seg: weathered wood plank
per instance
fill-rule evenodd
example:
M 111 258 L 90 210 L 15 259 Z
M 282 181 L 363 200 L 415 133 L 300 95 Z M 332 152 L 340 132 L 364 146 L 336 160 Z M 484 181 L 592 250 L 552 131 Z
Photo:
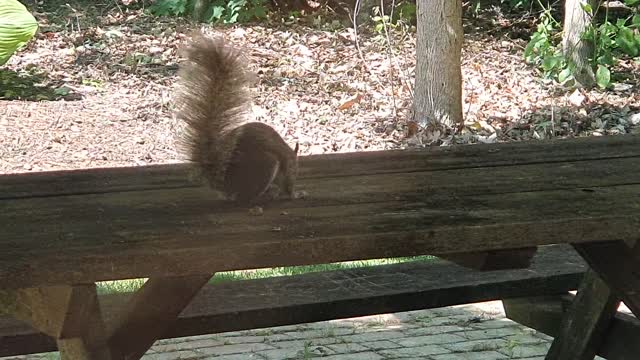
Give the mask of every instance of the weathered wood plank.
M 125 167 L 80 169 L 10 174 L 0 174 L 0 200 L 16 198 L 57 196 L 75 194 L 82 194 L 136 191 L 147 189 L 166 189 L 202 186 L 202 181 L 198 178 L 195 167 L 187 163 L 179 163 L 175 164 Z
M 337 187 L 351 190 L 364 188 L 368 193 L 376 189 L 383 194 L 389 192 L 385 185 L 391 183 L 402 187 L 395 193 L 420 190 L 444 189 L 451 185 L 462 190 L 488 191 L 499 192 L 525 190 L 511 184 L 525 180 L 524 186 L 537 185 L 539 189 L 547 189 L 586 186 L 602 186 L 608 184 L 620 184 L 621 179 L 633 179 L 638 166 L 627 166 L 628 172 L 615 171 L 625 164 L 634 164 L 640 156 L 639 151 L 618 153 L 619 148 L 615 146 L 600 148 L 601 153 L 593 153 L 590 147 L 591 159 L 587 154 L 583 159 L 573 152 L 557 155 L 562 149 L 544 148 L 550 153 L 529 152 L 524 149 L 512 154 L 514 159 L 508 158 L 506 149 L 480 150 L 481 146 L 466 158 L 459 158 L 455 151 L 443 150 L 372 152 L 301 157 L 299 185 L 317 199 L 327 195 L 317 196 L 318 191 L 335 195 Z M 82 194 L 89 194 L 197 187 L 204 185 L 196 176 L 194 168 L 187 164 L 94 169 L 21 174 L 0 175 L 0 200 L 30 197 L 43 197 Z M 394 181 L 396 174 L 402 174 L 403 182 Z M 440 155 L 436 160 L 431 158 L 433 151 Z M 414 188 L 418 183 L 429 188 Z M 501 154 L 501 159 L 492 159 L 497 154 Z M 415 162 L 425 162 L 420 167 Z M 355 178 L 350 181 L 343 178 Z M 371 178 L 377 179 L 372 184 Z M 477 148 L 471 146 L 461 148 Z
M 90 342 L 90 340 L 85 337 L 78 338 L 60 339 L 57 342 L 57 347 L 60 353 L 60 358 L 63 360 L 113 360 L 120 359 L 117 357 L 113 357 L 108 348 L 102 345 L 96 348 L 96 344 Z
M 605 339 L 605 335 L 615 315 L 620 304 L 619 298 L 613 294 L 607 285 L 593 270 L 589 270 L 586 274 L 571 306 L 564 316 L 560 326 L 560 330 L 553 342 L 545 358 L 547 360 L 562 360 L 566 359 L 585 360 L 593 360 Z
M 34 327 L 55 338 L 61 338 L 63 333 L 67 318 L 69 305 L 75 288 L 66 285 L 49 287 L 20 289 L 16 290 L 13 298 L 14 304 L 11 308 L 14 309 L 13 313 L 15 317 L 31 323 Z M 73 330 L 76 326 L 71 326 Z M 75 322 L 71 319 L 71 323 Z
M 640 156 L 640 136 L 629 135 L 597 138 L 583 138 L 543 141 L 429 148 L 423 150 L 407 151 L 380 151 L 340 154 L 306 156 L 300 158 L 300 178 L 305 179 L 367 175 L 389 173 L 405 173 L 448 170 L 475 167 L 491 167 L 521 164 L 553 163 L 602 159 L 613 159 Z M 188 164 L 163 165 L 60 171 L 23 174 L 0 175 L 0 199 L 23 197 L 130 191 L 200 186 L 201 182 L 195 176 L 194 168 Z
M 419 174 L 400 174 L 323 180 L 306 185 L 311 195 L 303 200 L 270 204 L 269 208 L 277 212 L 279 223 L 274 223 L 274 227 L 282 227 L 282 221 L 292 216 L 280 216 L 282 212 L 304 212 L 308 210 L 321 213 L 332 222 L 340 219 L 330 218 L 331 210 L 335 214 L 361 210 L 376 213 L 381 211 L 412 212 L 416 207 L 430 216 L 438 216 L 444 221 L 453 216 L 456 221 L 472 218 L 477 211 L 487 211 L 486 198 L 495 195 L 513 196 L 525 201 L 534 201 L 534 204 L 522 204 L 514 208 L 503 208 L 511 204 L 499 203 L 504 196 L 496 198 L 501 212 L 510 211 L 515 217 L 521 212 L 542 210 L 548 212 L 556 211 L 556 207 L 567 208 L 567 201 L 588 201 L 592 204 L 606 196 L 609 187 L 619 184 L 632 184 L 640 181 L 640 160 L 628 163 L 626 158 L 624 162 L 585 163 L 579 168 L 567 165 L 553 167 L 567 170 L 550 173 L 550 178 L 538 175 L 549 171 L 542 169 L 524 169 L 515 166 L 506 168 L 504 173 L 491 168 L 480 174 L 473 168 L 468 174 L 457 170 L 452 174 L 440 171 L 437 178 Z M 141 217 L 147 223 L 153 219 L 173 218 L 173 214 L 184 217 L 193 216 L 205 217 L 229 226 L 244 225 L 248 218 L 254 221 L 245 210 L 231 207 L 227 202 L 215 201 L 205 188 L 163 190 L 12 200 L 0 200 L 0 222 L 8 225 L 0 230 L 0 246 L 10 241 L 17 245 L 42 244 L 43 239 L 27 235 L 47 237 L 47 241 L 62 231 L 67 231 L 60 240 L 71 235 L 78 237 L 94 227 L 107 227 L 110 232 L 121 230 L 121 237 L 128 233 L 126 217 Z M 546 199 L 548 208 L 536 207 L 538 192 L 543 201 L 545 195 L 544 191 L 554 191 L 560 198 L 554 203 L 553 198 Z M 632 196 L 626 207 L 633 207 L 637 198 Z M 598 209 L 581 209 L 572 216 L 581 215 L 582 211 L 598 211 Z M 609 203 L 621 202 L 620 206 L 626 206 L 618 199 L 610 199 Z M 621 176 L 607 176 L 612 172 L 627 175 Z M 31 227 L 36 220 L 43 228 Z M 575 191 L 586 191 L 576 197 Z M 569 190 L 566 197 L 562 189 Z M 492 217 L 501 213 L 484 215 Z
M 107 339 L 97 294 L 95 284 L 79 284 L 77 285 L 22 289 L 18 290 L 16 296 L 15 316 L 28 322 L 40 330 L 56 339 L 62 358 L 72 360 L 109 360 L 113 359 L 107 345 Z
M 389 173 L 450 170 L 460 168 L 506 166 L 517 164 L 551 163 L 632 157 L 640 156 L 640 136 L 629 135 L 597 138 L 583 138 L 467 146 L 435 147 L 412 151 L 378 151 L 342 154 L 319 155 L 300 157 L 300 175 L 302 179 Z M 13 197 L 112 192 L 195 186 L 201 182 L 194 177 L 194 168 L 186 163 L 167 165 L 60 171 L 23 174 L 0 175 L 0 199 Z
M 377 163 L 375 173 L 384 173 L 399 172 L 403 173 L 430 170 L 436 171 L 475 167 L 493 167 L 529 164 L 551 163 L 632 157 L 638 157 L 639 136 L 623 136 L 614 138 L 610 137 L 604 140 L 592 138 L 552 140 L 546 141 L 528 141 L 509 143 L 439 147 L 429 147 L 425 149 L 408 152 L 405 150 L 334 154 L 309 157 L 310 163 L 307 170 L 303 165 L 300 175 L 315 177 L 338 176 L 356 176 L 368 174 L 372 162 Z
M 640 241 L 636 241 L 632 248 L 623 241 L 617 241 L 613 242 L 597 242 L 590 244 L 573 244 L 576 249 L 580 254 L 589 264 L 624 302 L 627 307 L 633 312 L 636 317 L 640 317 Z
M 147 280 L 141 289 L 137 291 L 127 303 L 116 312 L 117 318 L 114 322 L 113 328 L 109 330 L 109 348 L 121 358 L 127 360 L 138 360 L 145 354 L 152 344 L 172 326 L 179 315 L 203 286 L 208 282 L 212 274 L 183 277 L 163 278 L 152 278 Z
M 586 267 L 583 261 L 570 247 L 564 246 L 541 247 L 535 256 L 530 269 L 503 271 L 480 272 L 464 268 L 442 260 L 378 266 L 365 268 L 315 273 L 286 277 L 221 283 L 205 286 L 162 337 L 178 337 L 312 322 L 332 319 L 430 308 L 510 297 L 543 294 L 560 294 L 578 288 Z M 47 341 L 45 336 L 5 318 L 0 318 L 0 356 L 13 355 L 29 351 L 34 352 L 53 351 L 56 344 Z M 107 321 L 127 303 L 130 294 L 116 294 L 102 297 L 101 302 Z
M 507 317 L 525 326 L 535 329 L 553 337 L 559 336 L 561 329 L 561 321 L 570 307 L 575 295 L 568 294 L 563 296 L 539 296 L 527 298 L 516 298 L 503 300 Z M 604 336 L 603 342 L 598 351 L 598 355 L 610 360 L 636 360 L 640 351 L 640 320 L 632 316 L 618 312 L 612 320 Z
M 512 249 L 545 244 L 635 238 L 638 234 L 640 194 L 640 158 L 629 144 L 638 140 L 634 138 L 609 142 L 558 143 L 559 148 L 574 157 L 582 150 L 601 160 L 560 162 L 543 162 L 539 150 L 554 148 L 538 144 L 524 146 L 515 155 L 518 161 L 511 161 L 502 147 L 480 150 L 448 150 L 440 155 L 440 170 L 414 166 L 415 172 L 402 173 L 377 167 L 376 157 L 398 161 L 402 156 L 429 163 L 431 154 L 411 152 L 367 154 L 368 163 L 338 175 L 339 165 L 328 165 L 335 176 L 310 176 L 301 180 L 301 187 L 310 194 L 306 199 L 269 204 L 263 216 L 252 216 L 245 210 L 231 207 L 229 203 L 214 200 L 210 192 L 201 187 L 177 188 L 177 177 L 167 179 L 170 189 L 158 188 L 163 174 L 145 173 L 154 179 L 146 191 L 115 186 L 126 183 L 116 175 L 99 182 L 93 172 L 94 189 L 111 189 L 116 192 L 61 196 L 3 199 L 0 205 L 0 286 L 7 288 L 138 277 L 175 276 L 268 266 L 294 265 L 380 257 Z M 483 166 L 459 157 L 461 153 L 479 161 L 485 156 L 498 156 Z M 65 187 L 89 189 L 78 172 L 79 177 Z M 135 182 L 145 181 L 134 169 L 121 170 Z M 7 184 L 21 179 L 28 183 L 31 177 L 2 177 Z M 566 160 L 568 155 L 550 155 L 546 158 Z M 373 167 L 369 175 L 363 173 L 368 165 Z M 599 146 L 599 153 L 587 150 Z
M 0 241 L 0 287 L 7 288 L 66 282 L 83 282 L 124 278 L 185 275 L 217 271 L 386 257 L 480 251 L 559 243 L 573 243 L 630 238 L 637 236 L 640 225 L 640 214 L 636 211 L 640 203 L 640 184 L 592 189 L 595 191 L 567 190 L 441 197 L 426 197 L 420 202 L 402 201 L 289 209 L 285 203 L 267 208 L 262 216 L 253 216 L 245 211 L 219 211 L 210 208 L 201 191 L 193 190 L 136 192 L 60 198 L 55 209 L 27 206 L 0 213 L 0 222 L 5 223 Z

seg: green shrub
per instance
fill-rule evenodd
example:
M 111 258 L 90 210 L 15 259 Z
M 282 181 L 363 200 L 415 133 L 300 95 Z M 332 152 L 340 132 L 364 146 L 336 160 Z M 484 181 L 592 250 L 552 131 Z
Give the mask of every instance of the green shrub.
M 240 22 L 241 23 L 256 19 L 264 18 L 266 15 L 266 0 L 212 0 L 203 2 L 206 8 L 198 10 L 198 17 L 207 22 L 212 23 L 222 23 L 227 24 Z M 186 16 L 193 15 L 196 5 L 196 0 L 158 0 L 148 9 L 151 13 L 157 16 Z
M 594 45 L 594 54 L 588 59 L 595 71 L 596 83 L 602 88 L 608 87 L 611 82 L 611 69 L 621 56 L 628 56 L 637 59 L 640 55 L 640 14 L 636 6 L 632 15 L 618 19 L 614 23 L 609 19 L 608 12 L 605 13 L 604 21 L 600 24 L 593 22 L 582 35 L 583 39 L 591 41 Z M 561 23 L 552 16 L 549 8 L 542 13 L 536 32 L 532 36 L 524 52 L 525 60 L 541 69 L 546 77 L 553 78 L 562 83 L 572 80 L 574 75 L 574 68 L 563 55 L 562 50 Z M 599 9 L 593 9 L 588 5 L 583 7 L 583 11 L 588 12 L 595 20 L 595 15 Z M 626 0 L 625 4 L 631 7 L 639 5 L 640 0 Z

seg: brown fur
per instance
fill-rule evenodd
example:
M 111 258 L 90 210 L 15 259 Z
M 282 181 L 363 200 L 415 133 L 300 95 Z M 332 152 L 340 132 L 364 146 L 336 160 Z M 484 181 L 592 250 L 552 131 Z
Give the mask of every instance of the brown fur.
M 255 122 L 243 124 L 249 100 L 248 86 L 251 76 L 238 50 L 225 45 L 221 39 L 208 39 L 201 35 L 196 35 L 193 40 L 184 50 L 187 60 L 179 72 L 182 90 L 177 99 L 179 117 L 187 123 L 187 129 L 182 143 L 193 162 L 198 164 L 202 173 L 212 188 L 222 190 L 228 197 L 245 202 L 250 202 L 259 198 L 274 186 L 292 197 L 294 184 L 297 173 L 297 149 L 291 149 L 275 130 L 266 124 Z

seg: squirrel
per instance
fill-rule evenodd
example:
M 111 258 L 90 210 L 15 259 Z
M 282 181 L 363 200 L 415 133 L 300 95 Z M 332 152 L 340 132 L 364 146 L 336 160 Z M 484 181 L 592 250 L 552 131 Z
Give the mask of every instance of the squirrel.
M 195 163 L 211 188 L 222 191 L 228 199 L 246 203 L 252 203 L 265 198 L 270 199 L 284 195 L 294 199 L 294 184 L 297 176 L 299 144 L 293 150 L 274 129 L 266 124 L 258 122 L 243 123 L 250 99 L 248 88 L 253 76 L 247 68 L 241 52 L 236 48 L 225 45 L 222 38 L 208 38 L 197 32 L 189 44 L 182 49 L 186 60 L 180 67 L 178 74 L 181 90 L 176 97 L 177 117 L 186 123 L 186 130 L 181 139 L 190 160 Z

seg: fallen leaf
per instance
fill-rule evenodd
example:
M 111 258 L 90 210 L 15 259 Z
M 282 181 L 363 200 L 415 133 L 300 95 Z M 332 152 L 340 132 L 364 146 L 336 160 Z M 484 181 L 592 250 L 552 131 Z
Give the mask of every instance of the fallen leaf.
M 363 97 L 361 94 L 357 94 L 357 95 L 349 99 L 341 104 L 338 108 L 338 110 L 343 110 L 347 109 L 360 102 Z

